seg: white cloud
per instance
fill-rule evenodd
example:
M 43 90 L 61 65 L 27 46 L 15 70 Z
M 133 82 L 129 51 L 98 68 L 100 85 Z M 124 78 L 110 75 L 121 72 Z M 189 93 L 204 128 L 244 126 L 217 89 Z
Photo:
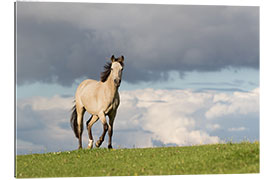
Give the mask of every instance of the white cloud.
M 211 131 L 214 131 L 219 129 L 222 127 L 218 124 L 209 124 L 205 127 Z
M 232 94 L 218 93 L 213 91 L 205 92 L 193 92 L 190 90 L 157 90 L 149 89 L 130 91 L 121 91 L 121 104 L 119 110 L 118 118 L 117 122 L 121 122 L 121 128 L 129 126 L 139 127 L 144 130 L 152 133 L 151 138 L 160 141 L 165 144 L 173 143 L 174 144 L 181 145 L 216 143 L 220 141 L 220 137 L 209 135 L 213 132 L 222 129 L 219 119 L 224 116 L 232 114 L 240 116 L 242 115 L 255 114 L 258 118 L 259 110 L 259 88 L 247 93 L 235 92 Z
M 76 147 L 75 145 L 76 141 L 75 141 L 73 133 L 70 128 L 69 121 L 71 111 L 70 111 L 73 105 L 73 98 L 68 97 L 61 97 L 57 95 L 49 98 L 43 97 L 33 97 L 26 99 L 22 99 L 18 100 L 17 115 L 17 139 L 21 141 L 20 145 L 17 146 L 19 152 L 27 153 L 31 150 L 26 151 L 30 145 L 31 147 L 31 143 L 36 146 L 40 145 L 41 149 L 34 148 L 30 151 L 35 152 L 40 152 L 41 150 L 56 151 L 69 148 Z
M 29 99 L 24 100 L 20 100 L 17 105 L 21 108 L 25 107 L 27 105 L 31 105 L 32 109 L 35 110 L 39 111 L 40 110 L 49 110 L 58 109 L 67 110 L 72 108 L 73 106 L 73 102 L 74 98 L 71 97 L 67 98 L 63 98 L 58 95 L 56 95 L 50 98 L 42 97 L 39 96 L 33 97 Z
M 240 127 L 236 128 L 229 128 L 228 131 L 245 131 L 247 129 L 244 127 Z
M 258 113 L 259 111 L 259 88 L 258 88 L 248 93 L 242 92 L 235 92 L 231 95 L 225 94 L 217 94 L 214 96 L 213 103 L 215 103 L 205 114 L 205 115 L 208 119 L 219 118 L 217 117 L 233 114 L 240 114 L 244 115 L 250 113 Z
M 252 129 L 245 121 L 237 122 L 225 116 L 233 114 L 240 118 L 244 115 L 256 115 L 254 117 L 259 120 L 259 88 L 247 93 L 237 92 L 230 94 L 219 93 L 214 91 L 204 92 L 194 92 L 190 90 L 155 90 L 151 88 L 147 89 L 128 91 L 120 91 L 121 101 L 115 121 L 113 143 L 114 147 L 151 147 L 155 146 L 155 141 L 164 144 L 188 145 L 217 143 L 223 140 L 215 133 L 219 131 L 231 133 L 239 131 L 243 131 L 247 128 Z M 50 150 L 69 149 L 73 149 L 77 148 L 77 140 L 69 126 L 70 109 L 72 105 L 73 98 L 55 96 L 50 98 L 40 97 L 35 97 L 23 100 L 19 100 L 18 105 L 19 110 L 18 121 L 20 121 L 18 129 L 18 138 L 28 142 L 43 146 Z M 102 129 L 100 125 L 94 125 L 93 130 L 95 141 L 100 136 Z M 29 125 L 34 123 L 32 128 L 28 129 L 23 125 L 25 121 Z M 84 131 L 84 145 L 86 145 L 88 136 L 86 131 Z M 42 129 L 36 129 L 40 124 L 42 125 Z M 107 147 L 107 141 L 102 146 Z M 35 117 L 30 117 L 32 113 Z M 228 124 L 225 127 L 224 122 Z M 17 147 L 22 149 L 22 146 Z
M 186 145 L 204 143 L 215 143 L 219 142 L 219 138 L 215 136 L 210 136 L 204 129 L 206 128 L 199 128 L 198 124 L 201 120 L 197 118 L 197 111 L 206 107 L 207 106 L 207 102 L 213 95 L 209 93 L 194 93 L 189 90 L 163 90 L 143 89 L 145 90 L 125 91 L 121 92 L 121 104 L 119 108 L 118 121 L 123 119 L 122 126 L 125 126 L 135 124 L 146 131 L 150 131 L 152 134 L 151 138 L 160 141 L 165 144 L 169 144 Z M 133 112 L 128 111 L 130 103 L 133 108 L 137 108 L 137 111 Z M 128 114 L 129 118 L 125 118 Z

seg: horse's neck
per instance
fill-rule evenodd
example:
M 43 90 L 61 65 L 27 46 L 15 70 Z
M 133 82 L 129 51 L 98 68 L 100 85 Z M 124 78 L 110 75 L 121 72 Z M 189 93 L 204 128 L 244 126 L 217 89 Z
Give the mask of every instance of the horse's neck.
M 109 95 L 110 99 L 113 100 L 118 90 L 118 89 L 114 84 L 113 79 L 111 75 L 111 73 L 108 78 L 104 83 L 104 84 L 106 87 L 106 94 Z

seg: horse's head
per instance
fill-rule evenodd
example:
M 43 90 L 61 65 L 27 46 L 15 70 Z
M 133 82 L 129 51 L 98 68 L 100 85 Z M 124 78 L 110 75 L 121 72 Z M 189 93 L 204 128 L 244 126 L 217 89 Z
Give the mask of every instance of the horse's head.
M 113 54 L 111 58 L 112 63 L 111 68 L 112 77 L 114 82 L 114 85 L 117 87 L 119 87 L 121 82 L 122 74 L 124 63 L 123 65 L 124 60 L 124 56 L 118 57 L 120 58 L 115 58 Z

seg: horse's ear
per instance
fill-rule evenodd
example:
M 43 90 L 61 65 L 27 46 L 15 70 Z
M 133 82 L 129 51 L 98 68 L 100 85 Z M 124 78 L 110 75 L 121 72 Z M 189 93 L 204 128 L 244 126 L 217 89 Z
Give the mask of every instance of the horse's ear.
M 114 62 L 115 60 L 115 58 L 113 54 L 111 57 L 111 61 Z
M 119 62 L 124 62 L 124 56 L 122 56 L 119 58 Z

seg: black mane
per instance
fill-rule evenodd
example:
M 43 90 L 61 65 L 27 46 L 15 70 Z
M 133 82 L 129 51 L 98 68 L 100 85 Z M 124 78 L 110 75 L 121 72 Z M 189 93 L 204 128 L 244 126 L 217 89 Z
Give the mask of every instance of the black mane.
M 101 82 L 105 82 L 109 76 L 110 75 L 112 62 L 107 62 L 104 66 L 104 72 L 102 72 L 100 78 Z

